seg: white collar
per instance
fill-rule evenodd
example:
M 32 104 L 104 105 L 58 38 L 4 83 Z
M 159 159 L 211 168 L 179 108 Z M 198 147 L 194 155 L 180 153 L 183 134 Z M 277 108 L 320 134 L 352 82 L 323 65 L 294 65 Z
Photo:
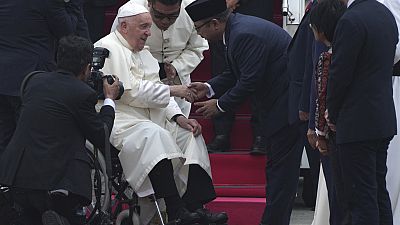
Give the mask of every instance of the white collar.
M 349 0 L 347 4 L 347 8 L 352 4 L 355 0 Z
M 133 48 L 130 45 L 120 33 L 118 30 L 115 30 L 114 32 L 117 38 L 121 43 L 123 46 L 127 48 L 133 52 L 134 52 Z

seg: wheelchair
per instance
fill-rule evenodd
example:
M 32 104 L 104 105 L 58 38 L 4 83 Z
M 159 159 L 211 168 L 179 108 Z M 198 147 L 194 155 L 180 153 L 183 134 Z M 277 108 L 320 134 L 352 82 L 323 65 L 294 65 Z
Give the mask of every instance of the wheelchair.
M 90 142 L 86 142 L 86 149 L 91 161 L 92 171 L 92 202 L 89 206 L 85 207 L 86 216 L 88 225 L 107 225 L 111 224 L 120 225 L 140 225 L 140 210 L 138 197 L 128 183 L 124 178 L 123 170 L 118 157 L 118 150 L 110 144 L 110 148 L 104 150 L 105 155 L 98 149 L 93 146 Z M 162 214 L 154 193 L 153 195 L 148 196 L 154 204 L 160 221 L 162 225 L 179 225 L 179 221 L 164 223 Z

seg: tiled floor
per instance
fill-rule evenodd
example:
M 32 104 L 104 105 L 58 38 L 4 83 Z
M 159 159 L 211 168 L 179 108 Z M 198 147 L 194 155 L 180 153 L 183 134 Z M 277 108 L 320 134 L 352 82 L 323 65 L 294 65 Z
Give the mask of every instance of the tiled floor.
M 306 207 L 302 204 L 296 203 L 294 207 L 292 212 L 290 225 L 310 225 L 312 222 L 314 213 L 311 209 Z
M 302 184 L 303 180 L 301 179 L 300 178 L 299 183 L 298 192 L 294 207 L 292 212 L 290 225 L 311 225 L 312 221 L 313 221 L 314 211 L 310 209 L 311 208 L 305 206 L 303 201 L 301 198 L 302 188 Z

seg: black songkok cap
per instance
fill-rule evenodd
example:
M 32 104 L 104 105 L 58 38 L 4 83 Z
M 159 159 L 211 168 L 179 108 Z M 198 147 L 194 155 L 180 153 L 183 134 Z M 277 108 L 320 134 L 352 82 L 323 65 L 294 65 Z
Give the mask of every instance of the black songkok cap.
M 226 0 L 196 0 L 187 6 L 185 9 L 193 21 L 194 22 L 214 16 L 219 14 L 223 12 L 227 9 L 226 2 Z

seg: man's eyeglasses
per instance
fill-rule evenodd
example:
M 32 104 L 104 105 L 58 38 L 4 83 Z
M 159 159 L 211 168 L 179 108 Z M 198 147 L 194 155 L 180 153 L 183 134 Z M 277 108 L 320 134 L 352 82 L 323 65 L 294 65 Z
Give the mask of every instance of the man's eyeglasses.
M 213 19 L 210 19 L 208 20 L 199 26 L 195 26 L 196 31 L 198 31 L 204 26 L 211 22 Z
M 169 14 L 165 14 L 156 10 L 152 5 L 151 7 L 151 11 L 153 15 L 156 19 L 163 20 L 165 18 L 166 18 L 170 21 L 174 21 L 175 20 L 179 17 L 180 11 L 180 9 L 177 11 L 173 13 Z

